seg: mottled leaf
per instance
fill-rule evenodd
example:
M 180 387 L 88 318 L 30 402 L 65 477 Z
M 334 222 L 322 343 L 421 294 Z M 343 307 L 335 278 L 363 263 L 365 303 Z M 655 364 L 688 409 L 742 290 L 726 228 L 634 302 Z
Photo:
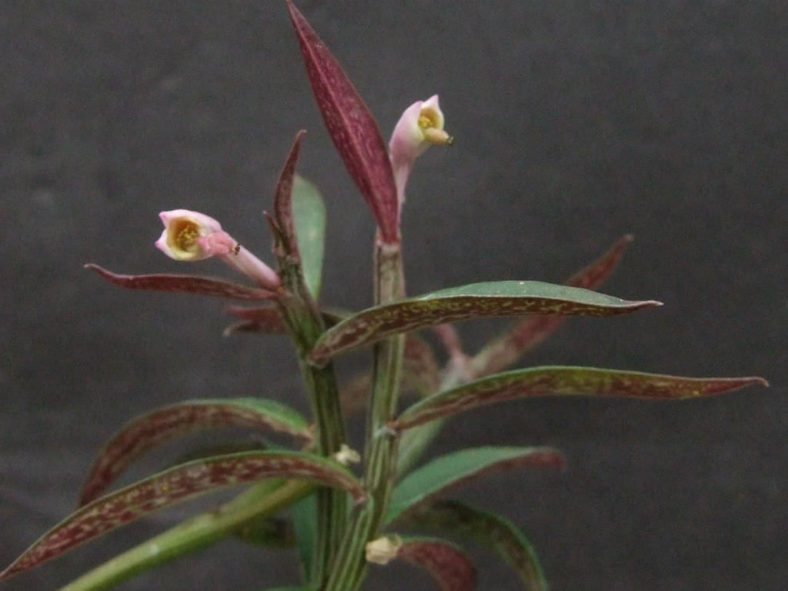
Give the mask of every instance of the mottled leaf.
M 288 1 L 291 19 L 297 35 L 311 86 L 328 131 L 350 175 L 356 183 L 372 211 L 384 242 L 393 244 L 399 242 L 398 219 L 398 205 L 395 185 L 387 149 L 375 121 L 368 108 L 338 62 L 304 17 L 292 3 Z
M 473 564 L 466 554 L 454 544 L 435 538 L 409 537 L 403 539 L 396 556 L 397 560 L 403 560 L 427 570 L 439 589 L 443 591 L 473 591 L 476 587 L 476 570 Z
M 132 289 L 187 293 L 210 296 L 244 300 L 259 300 L 272 298 L 276 295 L 269 291 L 262 289 L 229 282 L 222 280 L 190 275 L 166 274 L 128 275 L 116 274 L 95 264 L 86 264 L 85 268 L 91 269 L 110 282 L 121 287 Z
M 292 194 L 292 207 L 298 245 L 305 282 L 313 297 L 317 299 L 319 295 L 322 281 L 322 274 L 326 221 L 326 211 L 322 197 L 316 186 L 297 174 L 294 179 Z
M 300 151 L 301 140 L 306 132 L 302 130 L 297 134 L 278 178 L 274 196 L 274 215 L 286 255 L 299 262 L 300 258 L 293 213 L 292 193 L 296 167 Z
M 46 562 L 87 541 L 153 512 L 190 498 L 223 488 L 245 484 L 266 478 L 279 477 L 313 482 L 348 491 L 358 502 L 365 499 L 365 492 L 357 479 L 346 469 L 332 460 L 302 452 L 270 452 L 248 452 L 200 460 L 170 469 L 100 498 L 80 508 L 44 535 L 0 574 L 0 581 Z
M 470 375 L 478 377 L 500 371 L 513 364 L 528 350 L 536 346 L 557 330 L 566 319 L 566 316 L 554 315 L 539 315 L 524 318 L 502 336 L 486 345 L 470 362 L 469 367 Z M 626 235 L 621 238 L 605 253 L 598 259 L 566 280 L 567 286 L 589 289 L 595 289 L 614 271 L 633 239 L 631 235 Z
M 452 500 L 436 500 L 426 505 L 423 505 L 407 516 L 406 524 L 420 529 L 437 530 L 442 533 L 458 535 L 475 541 L 499 554 L 516 572 L 527 591 L 547 591 L 548 587 L 541 565 L 531 544 L 517 527 L 504 517 Z
M 556 366 L 546 366 L 505 372 L 470 382 L 456 388 L 444 391 L 415 403 L 389 425 L 395 429 L 406 429 L 440 417 L 456 414 L 485 404 L 524 397 L 565 395 L 610 396 L 655 399 L 679 399 L 700 397 L 720 394 L 755 384 L 768 385 L 765 379 L 758 377 L 710 378 L 695 378 L 596 368 Z
M 608 316 L 631 312 L 641 308 L 662 305 L 655 301 L 629 301 L 579 288 L 529 281 L 502 281 L 473 284 L 442 290 L 367 309 L 344 320 L 324 333 L 317 342 L 309 357 L 312 362 L 319 365 L 326 363 L 330 357 L 346 350 L 375 342 L 391 335 L 449 322 L 484 316 L 512 316 L 530 314 L 546 314 Z
M 435 497 L 459 486 L 492 473 L 524 466 L 563 466 L 564 460 L 560 452 L 550 447 L 509 447 L 487 446 L 461 450 L 439 457 L 416 469 L 396 485 L 392 495 L 386 521 L 390 522 L 406 512 Z
M 214 399 L 187 401 L 160 408 L 131 420 L 105 444 L 91 468 L 80 496 L 80 506 L 99 497 L 105 490 L 133 460 L 157 445 L 187 433 L 212 428 L 232 426 L 248 426 L 286 434 L 307 441 L 311 438 L 311 432 L 305 419 L 293 409 L 275 401 L 255 398 L 240 398 L 236 399 Z

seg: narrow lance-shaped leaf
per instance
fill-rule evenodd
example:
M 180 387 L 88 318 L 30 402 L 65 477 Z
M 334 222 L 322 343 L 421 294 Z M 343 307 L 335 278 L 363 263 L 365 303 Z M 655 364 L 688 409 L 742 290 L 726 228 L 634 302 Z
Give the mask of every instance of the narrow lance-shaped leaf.
M 445 534 L 453 534 L 468 538 L 498 553 L 517 574 L 527 591 L 547 591 L 548 587 L 540 562 L 531 544 L 519 529 L 504 517 L 452 500 L 436 500 L 410 513 L 404 524 L 422 529 L 439 531 Z
M 443 591 L 473 591 L 476 587 L 476 569 L 467 555 L 455 545 L 447 541 L 434 538 L 414 537 L 402 538 L 402 543 L 397 552 L 396 558 L 413 564 L 427 570 L 439 589 Z
M 293 181 L 300 151 L 300 147 L 303 136 L 306 132 L 302 130 L 297 134 L 278 178 L 274 195 L 274 214 L 276 223 L 281 234 L 285 256 L 290 257 L 296 261 L 300 261 L 300 258 L 293 215 L 292 199 Z
M 582 367 L 546 366 L 505 372 L 470 382 L 419 401 L 404 411 L 390 426 L 398 430 L 413 427 L 437 418 L 452 415 L 487 404 L 524 397 L 577 395 L 612 396 L 663 400 L 693 398 L 720 394 L 755 384 L 768 385 L 765 379 L 758 377 L 709 378 L 693 378 L 628 371 Z
M 307 287 L 315 300 L 319 297 L 322 280 L 322 274 L 326 221 L 326 212 L 324 203 L 320 193 L 315 185 L 296 174 L 294 179 L 292 193 L 292 207 L 297 241 L 301 259 L 302 270 Z
M 470 361 L 469 368 L 471 376 L 479 377 L 503 370 L 515 362 L 528 350 L 539 344 L 559 328 L 567 317 L 558 315 L 550 316 L 539 315 L 524 318 L 502 336 L 489 343 Z M 609 248 L 601 257 L 573 275 L 565 283 L 569 286 L 595 290 L 616 268 L 633 239 L 632 235 L 625 235 Z
M 318 105 L 329 133 L 348 170 L 371 209 L 380 230 L 381 239 L 386 243 L 393 244 L 399 243 L 397 194 L 392 171 L 386 146 L 373 116 L 340 65 L 298 9 L 288 0 L 291 19 L 296 32 L 310 82 Z
M 631 312 L 642 308 L 662 305 L 655 301 L 629 301 L 583 289 L 533 281 L 503 281 L 480 283 L 446 289 L 364 310 L 344 320 L 324 333 L 317 342 L 309 356 L 312 362 L 319 365 L 326 363 L 330 357 L 344 351 L 380 340 L 391 335 L 449 322 L 485 316 L 511 316 L 531 314 L 608 316 Z
M 76 511 L 44 535 L 0 574 L 1 581 L 56 557 L 87 541 L 128 523 L 144 515 L 207 492 L 273 477 L 308 481 L 348 491 L 358 503 L 365 499 L 365 492 L 359 482 L 348 470 L 331 460 L 303 452 L 247 452 L 195 461 L 165 471 L 98 499 Z
M 387 516 L 386 522 L 390 523 L 404 513 L 413 509 L 439 495 L 489 474 L 525 466 L 563 466 L 564 460 L 560 452 L 550 447 L 509 447 L 487 446 L 461 450 L 437 458 L 410 473 L 394 489 Z
M 95 264 L 86 264 L 85 268 L 91 269 L 110 282 L 121 287 L 132 289 L 187 293 L 243 300 L 253 300 L 272 299 L 276 294 L 267 290 L 200 276 L 173 274 L 157 274 L 135 275 L 116 274 Z
M 86 504 L 100 496 L 105 490 L 133 460 L 158 445 L 184 434 L 211 428 L 234 426 L 247 426 L 287 434 L 308 442 L 311 438 L 311 432 L 305 419 L 296 411 L 280 403 L 271 400 L 250 398 L 224 399 L 187 401 L 160 408 L 131 420 L 105 444 L 90 470 L 80 497 L 80 505 Z

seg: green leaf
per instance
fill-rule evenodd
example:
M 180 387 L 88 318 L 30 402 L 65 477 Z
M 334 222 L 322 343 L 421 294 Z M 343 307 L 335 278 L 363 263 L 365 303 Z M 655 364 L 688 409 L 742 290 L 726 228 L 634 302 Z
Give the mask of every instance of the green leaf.
M 306 285 L 314 298 L 318 299 L 321 287 L 326 221 L 326 211 L 322 197 L 316 186 L 299 175 L 295 175 L 292 193 L 292 209 L 299 252 L 301 257 L 302 269 Z
M 358 480 L 346 469 L 335 461 L 303 452 L 247 452 L 195 461 L 161 472 L 94 501 L 80 508 L 41 537 L 0 574 L 0 581 L 37 566 L 66 552 L 83 543 L 146 515 L 190 498 L 227 487 L 241 485 L 268 478 L 281 477 L 293 480 L 302 480 L 345 490 L 351 494 L 357 502 L 364 500 L 366 494 Z
M 452 543 L 435 538 L 417 537 L 402 538 L 402 544 L 399 548 L 396 558 L 410 563 L 427 570 L 439 589 L 443 591 L 473 591 L 476 587 L 476 570 L 472 562 L 462 550 Z
M 440 417 L 452 415 L 487 404 L 524 397 L 566 395 L 576 395 L 613 396 L 658 399 L 679 399 L 700 397 L 720 394 L 755 384 L 768 385 L 765 379 L 758 377 L 711 378 L 695 378 L 617 370 L 582 367 L 547 366 L 504 372 L 470 382 L 419 401 L 404 411 L 390 426 L 398 430 L 409 428 Z
M 489 343 L 469 361 L 469 371 L 472 377 L 479 377 L 500 371 L 513 364 L 527 351 L 543 341 L 560 327 L 566 319 L 566 316 L 554 315 L 540 315 L 526 317 L 518 322 L 503 335 Z M 599 258 L 570 277 L 565 283 L 569 286 L 594 290 L 606 280 L 616 268 L 633 239 L 632 235 L 624 235 Z
M 353 315 L 324 332 L 309 355 L 310 361 L 318 365 L 324 365 L 329 358 L 341 352 L 378 341 L 391 335 L 449 322 L 485 316 L 512 316 L 532 314 L 608 316 L 631 312 L 641 308 L 662 305 L 655 301 L 629 301 L 579 288 L 529 281 L 503 281 L 472 284 L 438 291 L 424 295 L 370 308 Z
M 386 520 L 387 524 L 401 515 L 440 494 L 471 481 L 476 480 L 488 474 L 524 466 L 563 466 L 564 460 L 560 452 L 550 447 L 510 447 L 488 446 L 461 450 L 435 459 L 410 473 L 394 488 Z
M 283 549 L 292 548 L 295 544 L 295 536 L 291 522 L 285 519 L 277 518 L 273 518 L 265 516 L 249 521 L 237 530 L 236 536 L 248 543 L 269 548 Z
M 434 529 L 446 533 L 457 535 L 471 539 L 496 552 L 513 568 L 528 591 L 547 591 L 548 585 L 538 558 L 531 544 L 519 529 L 504 517 L 453 500 L 436 500 L 429 504 L 421 506 L 406 518 L 406 524 L 430 530 Z
M 304 580 L 310 581 L 313 574 L 317 539 L 317 526 L 318 522 L 317 515 L 317 496 L 313 493 L 290 506 L 290 513 L 294 527 L 298 552 Z
M 270 400 L 259 398 L 239 398 L 235 399 L 215 399 L 186 401 L 160 408 L 131 420 L 108 441 L 99 453 L 90 470 L 80 496 L 81 506 L 99 497 L 106 489 L 133 460 L 154 447 L 181 435 L 204 429 L 233 426 L 248 426 L 291 435 L 303 441 L 311 440 L 310 428 L 302 415 L 286 405 Z

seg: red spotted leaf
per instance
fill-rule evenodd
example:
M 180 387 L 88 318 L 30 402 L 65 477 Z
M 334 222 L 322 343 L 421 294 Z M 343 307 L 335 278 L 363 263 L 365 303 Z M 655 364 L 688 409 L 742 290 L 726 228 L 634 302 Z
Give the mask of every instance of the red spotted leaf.
M 472 540 L 496 552 L 517 574 L 527 591 L 547 591 L 548 585 L 538 558 L 531 544 L 519 529 L 508 520 L 499 515 L 476 508 L 457 501 L 440 499 L 422 506 L 408 516 L 404 524 L 420 529 L 455 535 Z
M 210 296 L 244 300 L 256 300 L 269 299 L 276 297 L 274 293 L 266 290 L 229 282 L 222 280 L 190 275 L 170 274 L 127 275 L 114 273 L 94 264 L 86 264 L 85 267 L 94 271 L 113 284 L 130 289 L 188 293 Z
M 540 315 L 525 317 L 506 333 L 485 346 L 471 361 L 469 366 L 471 375 L 477 377 L 501 371 L 515 362 L 528 350 L 536 346 L 557 330 L 566 319 L 566 316 L 550 316 Z M 631 235 L 626 235 L 621 238 L 605 253 L 598 259 L 572 276 L 566 281 L 566 285 L 588 289 L 596 289 L 603 281 L 609 277 L 618 265 L 629 245 L 633 239 Z
M 297 134 L 287 158 L 278 178 L 275 190 L 274 203 L 274 211 L 275 219 L 282 237 L 284 250 L 286 255 L 295 259 L 300 260 L 293 213 L 292 194 L 296 167 L 300 151 L 300 147 L 303 136 L 306 132 L 302 130 Z
M 563 467 L 564 459 L 560 451 L 547 447 L 513 447 L 488 446 L 465 449 L 439 457 L 413 471 L 397 484 L 393 492 L 385 522 L 392 522 L 400 516 L 424 503 L 457 487 L 490 474 L 526 466 L 544 466 Z
M 755 384 L 768 385 L 765 379 L 758 377 L 709 378 L 695 378 L 617 370 L 581 367 L 547 366 L 504 372 L 476 380 L 421 400 L 404 411 L 390 426 L 395 429 L 404 429 L 416 426 L 437 418 L 452 415 L 487 404 L 524 397 L 577 395 L 594 396 L 612 396 L 661 400 L 693 398 L 720 394 Z
M 309 356 L 311 362 L 322 366 L 331 357 L 341 352 L 378 341 L 391 335 L 450 322 L 485 316 L 514 316 L 531 314 L 608 316 L 632 312 L 646 307 L 659 306 L 657 301 L 629 301 L 584 289 L 532 281 L 500 281 L 474 284 L 447 289 L 370 308 L 347 318 L 322 334 Z
M 133 460 L 158 445 L 184 434 L 211 428 L 234 426 L 247 426 L 287 434 L 306 441 L 312 437 L 305 419 L 293 409 L 274 401 L 264 399 L 242 398 L 186 401 L 160 408 L 131 420 L 105 444 L 91 468 L 80 496 L 80 505 L 87 504 L 103 494 L 106 489 Z
M 427 570 L 439 589 L 443 591 L 473 591 L 476 587 L 476 569 L 467 555 L 455 545 L 446 541 L 434 538 L 409 537 L 402 539 L 402 543 L 397 552 L 396 558 L 420 567 Z
M 399 242 L 398 219 L 398 205 L 393 175 L 386 146 L 372 114 L 338 62 L 305 18 L 292 2 L 288 2 L 291 19 L 296 32 L 312 89 L 330 135 L 349 172 L 371 209 L 384 242 L 393 244 Z
M 348 470 L 331 460 L 303 452 L 245 452 L 194 461 L 165 471 L 100 498 L 77 510 L 41 537 L 0 574 L 1 581 L 57 557 L 81 544 L 148 514 L 196 496 L 223 488 L 250 483 L 261 479 L 278 477 L 307 481 L 348 491 L 358 501 L 365 499 L 365 493 L 360 483 Z

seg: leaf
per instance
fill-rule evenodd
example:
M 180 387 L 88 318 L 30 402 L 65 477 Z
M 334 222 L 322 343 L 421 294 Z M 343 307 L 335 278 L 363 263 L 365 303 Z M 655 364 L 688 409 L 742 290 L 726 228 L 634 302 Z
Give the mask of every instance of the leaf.
M 293 218 L 292 195 L 295 172 L 300 150 L 301 142 L 306 130 L 302 130 L 297 133 L 284 165 L 279 175 L 275 189 L 274 202 L 274 211 L 276 224 L 280 233 L 286 255 L 300 262 L 300 257 L 296 235 L 295 224 Z
M 608 316 L 631 312 L 642 308 L 662 305 L 655 301 L 629 301 L 583 289 L 532 281 L 503 281 L 472 284 L 438 291 L 424 295 L 366 309 L 346 319 L 323 333 L 310 354 L 309 359 L 317 365 L 325 364 L 330 357 L 346 350 L 375 342 L 393 334 L 406 332 L 429 326 L 484 316 L 510 316 L 530 314 L 546 314 Z
M 536 346 L 557 330 L 567 318 L 559 315 L 545 316 L 529 316 L 521 320 L 503 335 L 488 344 L 471 360 L 469 365 L 470 373 L 473 377 L 479 377 L 503 370 L 515 362 L 528 350 Z M 598 259 L 566 280 L 568 286 L 590 289 L 595 289 L 614 271 L 633 239 L 632 235 L 624 235 L 611 248 Z
M 316 300 L 319 296 L 322 280 L 322 274 L 326 221 L 326 211 L 322 197 L 316 186 L 298 175 L 295 175 L 292 196 L 292 207 L 297 239 L 305 282 L 310 292 Z
M 245 300 L 260 300 L 273 298 L 276 294 L 266 290 L 206 277 L 188 275 L 170 274 L 127 275 L 116 274 L 95 264 L 86 264 L 85 268 L 91 269 L 113 284 L 130 289 L 191 293 L 202 295 Z
M 430 500 L 436 496 L 488 474 L 525 466 L 563 466 L 565 460 L 559 451 L 548 447 L 511 447 L 488 446 L 465 449 L 439 457 L 408 474 L 394 489 L 385 523 L 390 523 L 401 515 Z
M 295 544 L 295 536 L 291 522 L 287 520 L 279 518 L 272 518 L 266 516 L 248 522 L 239 528 L 236 533 L 237 537 L 249 543 L 270 548 L 275 548 L 284 549 L 293 547 Z
M 720 394 L 755 384 L 768 385 L 765 379 L 758 377 L 711 378 L 695 378 L 596 368 L 561 366 L 545 366 L 500 373 L 470 382 L 419 401 L 404 411 L 389 427 L 399 430 L 410 428 L 436 418 L 455 414 L 487 404 L 524 397 L 565 395 L 608 396 L 659 399 L 679 399 L 700 397 Z
M 269 334 L 287 334 L 287 328 L 278 308 L 274 306 L 251 307 L 237 306 L 229 306 L 226 311 L 230 315 L 240 318 L 241 322 L 228 326 L 224 331 L 224 335 L 228 336 L 237 332 L 245 332 Z M 321 315 L 326 326 L 332 326 L 338 323 L 345 315 L 340 315 L 335 311 L 322 311 Z
M 316 547 L 318 536 L 317 530 L 318 522 L 317 513 L 318 509 L 317 500 L 317 495 L 313 494 L 304 498 L 290 506 L 290 514 L 292 519 L 300 563 L 304 580 L 310 581 L 313 575 Z
M 421 507 L 408 516 L 407 524 L 415 527 L 439 530 L 443 533 L 455 534 L 471 539 L 496 552 L 513 568 L 528 591 L 547 591 L 548 585 L 538 558 L 531 544 L 517 527 L 504 517 L 453 500 L 437 500 Z
M 468 556 L 455 545 L 441 539 L 418 537 L 404 538 L 395 558 L 414 564 L 427 570 L 439 588 L 443 591 L 473 591 L 476 587 L 476 570 Z
M 250 398 L 187 401 L 163 407 L 133 419 L 122 428 L 105 444 L 91 468 L 80 496 L 80 505 L 84 505 L 100 496 L 109 485 L 133 460 L 159 444 L 187 433 L 210 428 L 233 426 L 249 426 L 286 434 L 308 442 L 312 438 L 307 422 L 299 413 L 287 406 L 271 400 Z
M 387 149 L 373 116 L 340 65 L 298 9 L 288 0 L 290 15 L 299 43 L 312 89 L 326 126 L 337 150 L 342 158 L 349 173 L 357 185 L 368 204 L 378 225 L 383 242 L 391 244 L 399 243 L 398 217 L 399 209 L 394 180 Z
M 331 460 L 303 452 L 269 452 L 247 452 L 195 461 L 167 470 L 100 498 L 77 510 L 39 539 L 0 574 L 0 581 L 46 562 L 87 541 L 153 512 L 201 494 L 266 478 L 279 477 L 313 482 L 347 491 L 359 502 L 365 499 L 365 492 L 357 479 L 345 468 Z

